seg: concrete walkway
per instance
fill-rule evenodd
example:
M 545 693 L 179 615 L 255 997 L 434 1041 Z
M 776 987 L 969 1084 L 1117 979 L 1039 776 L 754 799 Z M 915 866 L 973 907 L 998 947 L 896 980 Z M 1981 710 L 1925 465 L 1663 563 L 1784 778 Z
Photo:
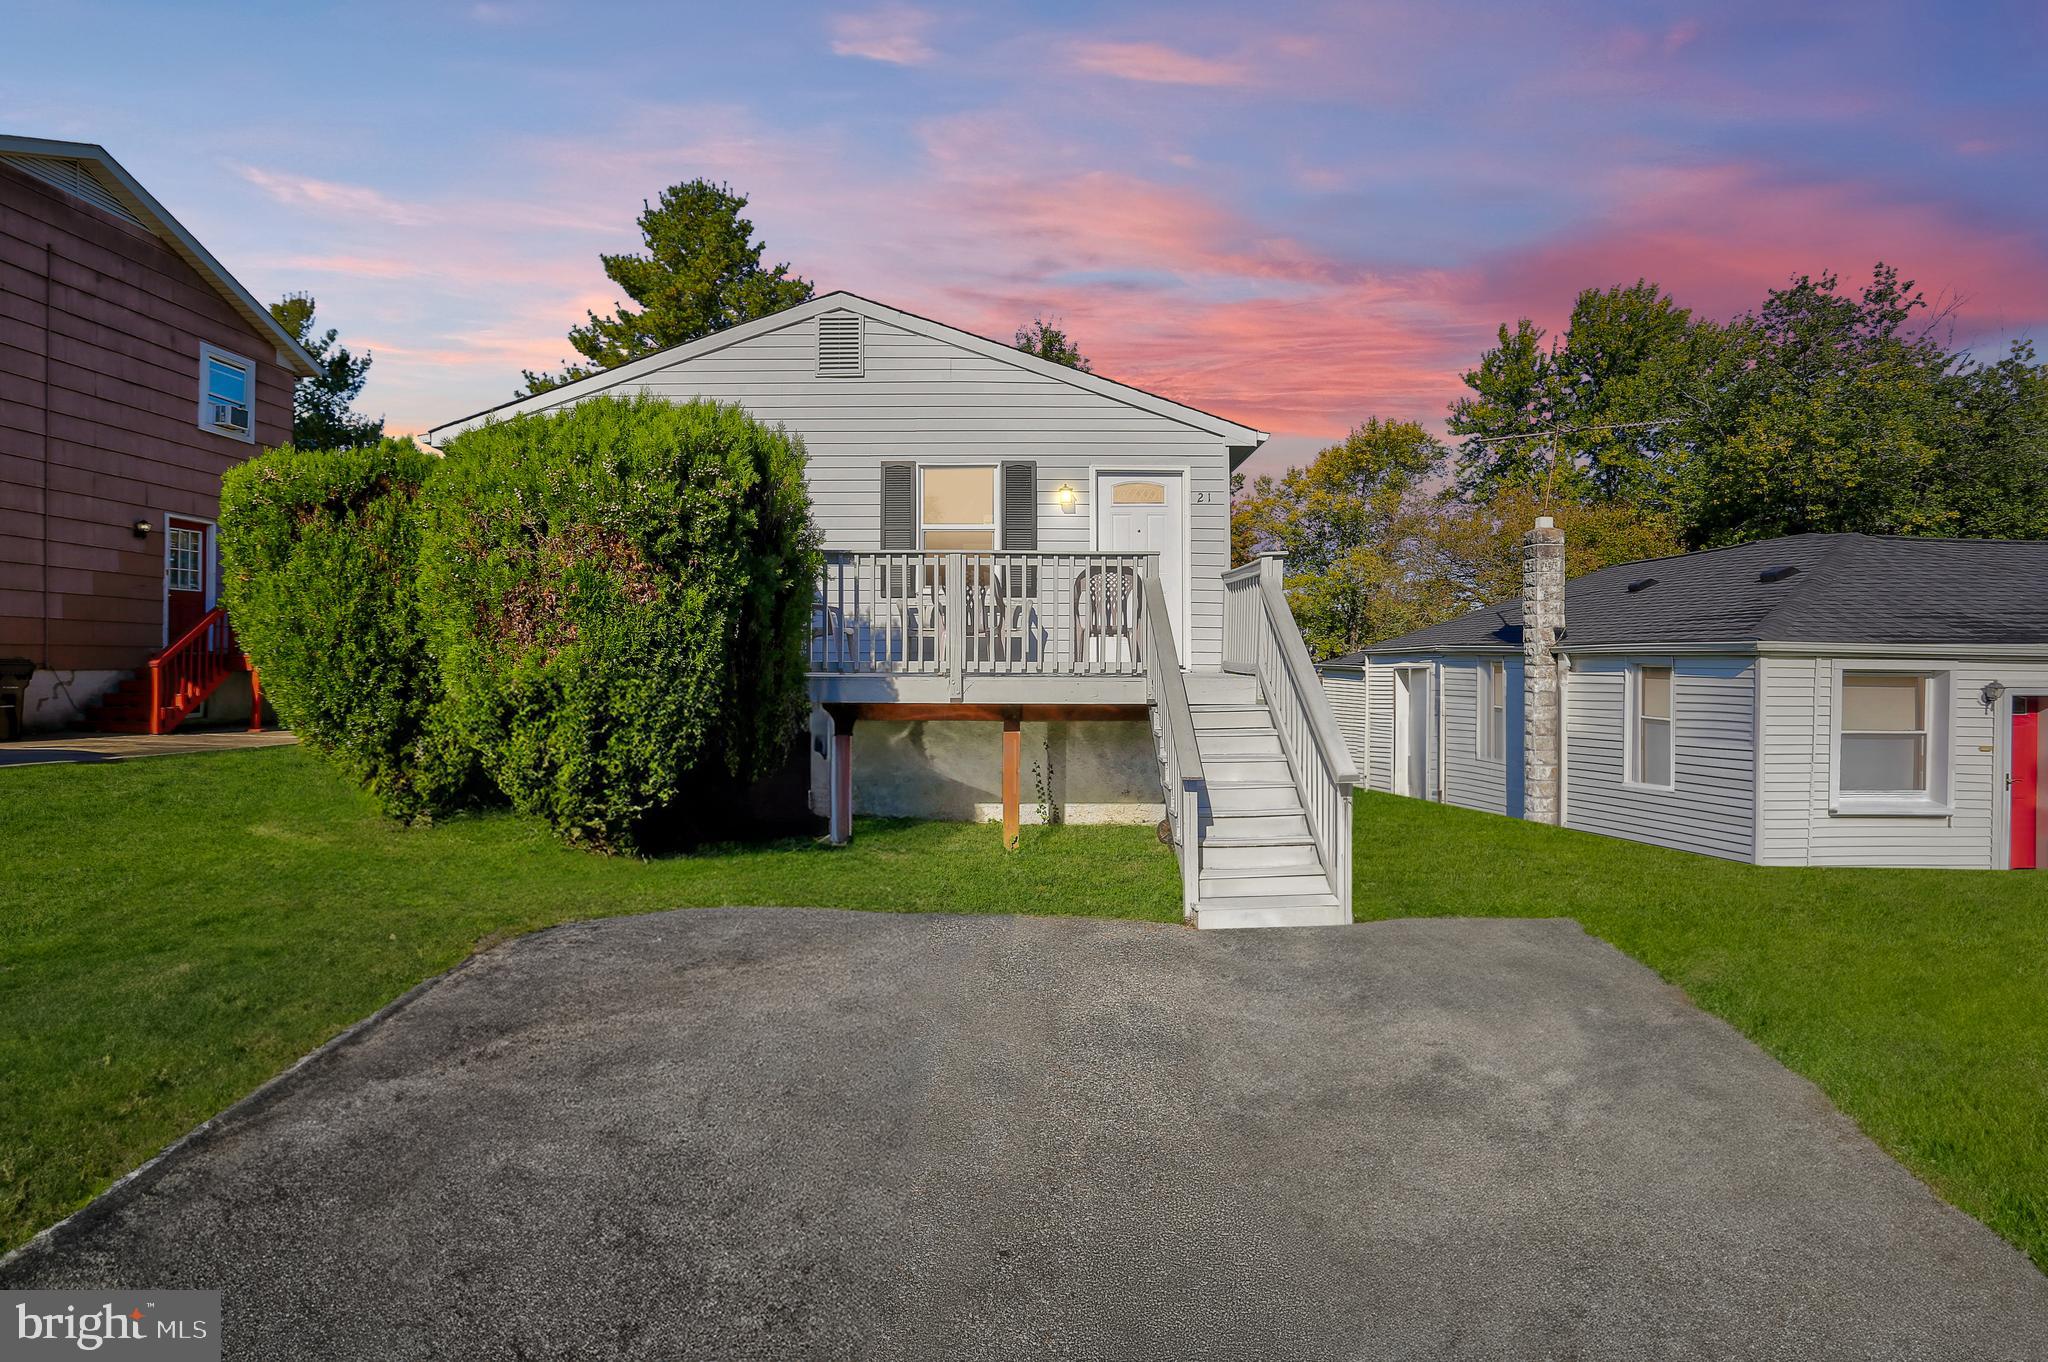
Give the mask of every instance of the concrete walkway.
M 2048 1355 L 2048 1279 L 1991 1232 L 1939 1201 L 1800 1080 L 1635 964 L 1567 922 L 1446 920 L 1223 935 L 1126 923 L 765 910 L 668 913 L 557 929 L 488 953 L 320 1055 L 0 1270 L 0 1286 L 220 1287 L 231 1358 L 1109 1357 L 1114 1358 L 2038 1358 Z
M 270 729 L 254 734 L 241 729 L 215 729 L 178 732 L 164 735 L 75 733 L 26 738 L 0 744 L 0 767 L 65 763 L 91 763 L 295 744 L 297 736 L 285 730 Z

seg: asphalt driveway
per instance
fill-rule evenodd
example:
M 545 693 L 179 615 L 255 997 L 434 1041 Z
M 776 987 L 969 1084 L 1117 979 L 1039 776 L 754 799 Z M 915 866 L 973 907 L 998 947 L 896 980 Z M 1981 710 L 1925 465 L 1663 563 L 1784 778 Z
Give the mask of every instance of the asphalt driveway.
M 1800 1080 L 1635 964 L 1566 921 L 1411 921 L 1332 929 L 1209 934 L 1133 923 L 777 910 L 698 910 L 559 928 L 487 953 L 326 1051 L 0 1269 L 0 1285 L 222 1288 L 229 1356 L 250 1358 L 1207 1357 L 2022 1358 L 2048 1356 L 2048 1280 L 1996 1236 L 1934 1197 Z

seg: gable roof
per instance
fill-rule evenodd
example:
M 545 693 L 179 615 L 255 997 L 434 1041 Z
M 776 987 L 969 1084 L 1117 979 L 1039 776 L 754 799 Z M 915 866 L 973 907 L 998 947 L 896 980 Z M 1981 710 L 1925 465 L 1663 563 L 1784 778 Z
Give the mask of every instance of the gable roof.
M 542 393 L 520 398 L 431 428 L 427 437 L 434 444 L 482 422 L 543 410 L 630 383 L 643 375 L 683 364 L 732 345 L 834 311 L 852 311 L 1159 415 L 1224 439 L 1243 454 L 1233 454 L 1233 467 L 1267 439 L 1267 434 L 1133 386 L 1049 361 L 1009 345 L 844 291 L 834 291 L 783 310 L 653 354 Z
M 96 144 L 0 135 L 0 160 L 99 208 L 137 224 L 161 239 L 205 280 L 255 331 L 271 340 L 298 377 L 314 377 L 319 371 L 300 343 L 153 197 L 104 148 Z
M 1877 644 L 1943 646 L 2048 644 L 2048 541 L 1950 540 L 1839 534 L 1798 535 L 1610 567 L 1572 579 L 1566 584 L 1565 649 L 1706 644 Z M 1523 641 L 1519 600 L 1496 604 L 1333 660 L 1339 665 L 1356 665 L 1369 656 L 1394 653 L 1520 650 Z

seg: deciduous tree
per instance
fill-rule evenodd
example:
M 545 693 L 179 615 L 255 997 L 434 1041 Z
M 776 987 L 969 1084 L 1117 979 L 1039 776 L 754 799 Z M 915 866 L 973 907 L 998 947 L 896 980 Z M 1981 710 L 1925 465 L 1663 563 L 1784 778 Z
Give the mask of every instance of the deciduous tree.
M 1085 372 L 1092 372 L 1092 363 L 1079 350 L 1072 338 L 1059 324 L 1058 318 L 1051 321 L 1037 316 L 1029 326 L 1021 326 L 1015 331 L 1014 344 L 1016 349 Z

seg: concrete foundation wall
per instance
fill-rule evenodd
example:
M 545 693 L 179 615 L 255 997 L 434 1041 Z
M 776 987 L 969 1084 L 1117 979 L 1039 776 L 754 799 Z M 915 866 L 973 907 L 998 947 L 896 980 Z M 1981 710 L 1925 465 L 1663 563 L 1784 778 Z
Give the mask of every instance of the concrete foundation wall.
M 26 731 L 45 732 L 67 728 L 78 718 L 85 706 L 118 684 L 128 673 L 121 670 L 90 669 L 64 670 L 38 669 L 32 676 L 25 695 L 23 721 Z
M 856 814 L 958 821 L 983 821 L 1001 818 L 1001 723 L 952 721 L 906 723 L 862 720 L 854 728 L 852 746 L 853 795 Z M 1055 821 L 1074 823 L 1155 823 L 1164 816 L 1157 759 L 1149 725 L 1141 721 L 1115 722 L 1025 723 L 1022 727 L 1022 823 L 1039 824 L 1049 811 Z M 820 711 L 813 719 L 813 810 L 828 811 L 830 722 Z

